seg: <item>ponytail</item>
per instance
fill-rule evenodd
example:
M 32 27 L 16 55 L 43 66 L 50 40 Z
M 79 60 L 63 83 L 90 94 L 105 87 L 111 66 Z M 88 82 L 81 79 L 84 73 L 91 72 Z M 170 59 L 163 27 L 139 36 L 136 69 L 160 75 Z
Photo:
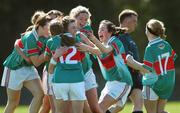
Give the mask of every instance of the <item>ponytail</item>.
M 65 34 L 60 34 L 60 36 L 62 40 L 62 41 L 61 45 L 64 46 L 68 46 L 66 47 L 73 46 L 74 46 L 76 42 L 75 38 L 69 33 L 63 33 Z

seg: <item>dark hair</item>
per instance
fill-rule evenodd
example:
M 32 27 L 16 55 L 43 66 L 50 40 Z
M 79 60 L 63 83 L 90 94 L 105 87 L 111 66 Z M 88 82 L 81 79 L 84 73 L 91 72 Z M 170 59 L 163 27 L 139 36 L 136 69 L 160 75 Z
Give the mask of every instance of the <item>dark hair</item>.
M 64 33 L 68 32 L 68 28 L 69 24 L 75 22 L 75 19 L 73 19 L 69 16 L 65 16 L 64 18 L 63 16 L 62 22 L 64 29 Z
M 122 11 L 119 15 L 119 22 L 122 23 L 127 17 L 131 17 L 133 15 L 138 17 L 138 15 L 135 11 L 128 9 L 126 9 Z
M 64 15 L 61 11 L 57 10 L 51 10 L 46 14 L 50 16 L 53 15 L 55 15 L 57 19 L 58 16 L 59 17 L 63 17 Z
M 45 12 L 43 11 L 36 11 L 31 18 L 31 23 L 34 25 L 40 16 L 45 15 Z
M 43 27 L 44 26 L 49 22 L 50 22 L 51 18 L 50 17 L 46 15 L 41 15 L 43 16 L 40 16 L 37 20 L 35 24 L 35 29 L 38 29 L 39 26 Z
M 106 25 L 108 32 L 112 32 L 112 36 L 117 36 L 117 35 L 125 33 L 127 30 L 126 28 L 116 27 L 111 21 L 107 20 L 103 20 L 99 23 L 102 24 Z
M 56 20 L 52 20 L 50 23 L 50 31 L 52 36 L 59 35 L 61 33 L 63 33 L 63 26 L 61 22 Z
M 64 46 L 68 46 L 66 47 L 73 46 L 76 44 L 76 41 L 74 37 L 73 36 L 69 36 L 65 34 L 61 34 L 60 36 L 62 41 L 61 45 Z

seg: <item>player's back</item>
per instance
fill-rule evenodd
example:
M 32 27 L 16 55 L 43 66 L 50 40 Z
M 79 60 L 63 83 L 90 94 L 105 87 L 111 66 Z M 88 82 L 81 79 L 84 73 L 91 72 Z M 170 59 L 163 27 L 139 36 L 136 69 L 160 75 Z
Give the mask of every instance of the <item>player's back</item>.
M 70 46 L 66 53 L 61 56 L 58 63 L 57 62 L 57 66 L 55 70 L 55 77 L 54 79 L 57 84 L 57 82 L 60 83 L 74 83 L 84 81 L 84 79 L 83 75 L 84 75 L 82 66 L 81 61 L 84 57 L 85 56 L 84 53 L 81 52 L 77 50 L 78 49 L 74 46 Z
M 158 41 L 155 41 L 149 44 L 149 45 L 151 49 L 153 61 L 154 61 L 153 66 L 157 75 L 162 75 L 162 76 L 167 74 L 168 72 L 173 71 L 174 71 L 174 58 L 173 51 L 170 45 L 167 41 L 164 40 L 159 38 L 159 39 L 156 40 Z

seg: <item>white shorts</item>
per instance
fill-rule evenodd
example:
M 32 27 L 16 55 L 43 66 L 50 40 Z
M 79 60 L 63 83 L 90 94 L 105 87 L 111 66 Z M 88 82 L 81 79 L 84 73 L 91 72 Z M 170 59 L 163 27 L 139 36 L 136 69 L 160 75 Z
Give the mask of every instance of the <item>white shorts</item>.
M 116 104 L 121 107 L 125 105 L 123 104 L 125 104 L 129 93 L 131 89 L 131 86 L 129 85 L 127 85 L 127 83 L 116 81 L 108 81 L 105 86 L 101 93 L 101 95 L 99 99 L 99 103 L 103 100 L 106 95 L 108 95 L 112 97 L 114 99 L 118 101 Z
M 53 85 L 53 92 L 56 99 L 62 99 L 63 101 L 72 100 L 72 101 L 75 100 L 86 100 L 85 91 L 84 82 L 81 82 L 77 83 L 55 83 L 51 84 Z
M 153 101 L 158 100 L 159 97 L 158 96 L 153 90 L 153 89 L 147 86 L 143 86 L 143 91 L 142 89 L 143 97 L 144 99 L 151 100 Z
M 52 76 L 49 76 L 47 71 L 45 66 L 43 70 L 43 75 L 42 79 L 44 94 L 47 95 L 53 95 L 52 88 Z
M 93 88 L 96 88 L 98 86 L 96 82 L 96 77 L 92 69 L 91 67 L 85 75 L 85 81 L 84 79 L 85 83 L 85 91 L 87 91 Z
M 40 78 L 36 69 L 34 66 L 30 66 L 32 67 L 24 67 L 14 70 L 12 70 L 6 67 L 4 69 L 3 75 L 1 83 L 1 86 L 4 86 L 10 89 L 17 90 L 21 90 L 21 89 L 23 86 L 23 82 L 35 79 L 40 79 Z

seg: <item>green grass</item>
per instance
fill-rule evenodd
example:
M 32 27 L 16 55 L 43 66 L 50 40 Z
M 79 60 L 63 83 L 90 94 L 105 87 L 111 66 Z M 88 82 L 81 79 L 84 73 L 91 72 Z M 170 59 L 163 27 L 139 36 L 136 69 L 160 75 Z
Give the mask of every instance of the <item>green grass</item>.
M 168 104 L 166 106 L 166 110 L 170 112 L 171 113 L 180 113 L 180 102 L 168 102 Z M 28 106 L 18 106 L 18 107 L 15 112 L 16 113 L 28 113 Z M 126 105 L 124 109 L 121 113 L 131 113 L 132 106 L 133 105 L 129 103 L 127 104 Z M 0 109 L 0 113 L 3 113 L 4 106 L 1 106 Z M 144 110 L 145 112 L 145 109 Z

